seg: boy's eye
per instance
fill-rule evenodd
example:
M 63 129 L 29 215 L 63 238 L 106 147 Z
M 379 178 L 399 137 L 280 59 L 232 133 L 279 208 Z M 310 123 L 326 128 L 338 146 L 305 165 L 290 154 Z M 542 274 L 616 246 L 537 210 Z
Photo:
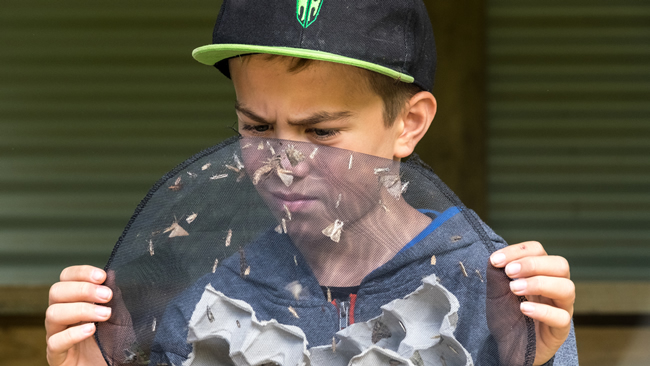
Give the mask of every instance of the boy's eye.
M 269 125 L 259 124 L 251 125 L 253 124 L 243 124 L 242 129 L 246 131 L 250 131 L 260 133 L 268 131 L 271 127 Z
M 311 129 L 311 131 L 307 131 L 313 133 L 318 138 L 325 138 L 332 137 L 338 134 L 340 132 L 339 131 L 331 129 Z

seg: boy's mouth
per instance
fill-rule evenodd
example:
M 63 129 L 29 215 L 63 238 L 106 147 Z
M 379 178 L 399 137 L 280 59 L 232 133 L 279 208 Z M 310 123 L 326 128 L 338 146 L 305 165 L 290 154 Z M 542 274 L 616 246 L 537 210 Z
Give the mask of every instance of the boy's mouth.
M 290 212 L 294 212 L 303 211 L 317 200 L 317 198 L 296 193 L 272 192 L 271 195 L 278 201 L 280 208 L 286 207 Z

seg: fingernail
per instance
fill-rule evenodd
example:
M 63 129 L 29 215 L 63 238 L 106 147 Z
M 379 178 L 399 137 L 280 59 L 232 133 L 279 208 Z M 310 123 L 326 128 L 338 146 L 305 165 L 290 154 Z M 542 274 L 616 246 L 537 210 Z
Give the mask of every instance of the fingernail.
M 531 315 L 533 314 L 536 306 L 528 302 L 522 302 L 520 306 L 521 311 L 525 314 L 527 315 Z
M 108 317 L 111 313 L 111 308 L 99 306 L 98 305 L 95 309 L 96 314 L 102 317 Z
M 107 288 L 103 287 L 98 287 L 96 291 L 96 294 L 100 299 L 107 300 L 109 299 L 111 295 L 111 291 Z
M 521 264 L 517 263 L 511 263 L 507 265 L 505 269 L 506 274 L 511 277 L 515 276 L 520 273 L 521 268 Z
M 93 270 L 91 274 L 91 278 L 95 281 L 100 281 L 103 279 L 103 275 L 102 271 L 98 270 Z
M 506 259 L 506 258 L 505 254 L 501 253 L 496 253 L 491 256 L 491 261 L 493 265 L 499 265 L 504 263 Z
M 527 287 L 527 281 L 525 280 L 518 280 L 510 282 L 510 287 L 513 292 L 518 292 L 526 289 Z
M 92 323 L 88 323 L 88 324 L 83 325 L 81 329 L 83 333 L 84 333 L 88 334 L 93 332 L 94 330 L 94 326 Z

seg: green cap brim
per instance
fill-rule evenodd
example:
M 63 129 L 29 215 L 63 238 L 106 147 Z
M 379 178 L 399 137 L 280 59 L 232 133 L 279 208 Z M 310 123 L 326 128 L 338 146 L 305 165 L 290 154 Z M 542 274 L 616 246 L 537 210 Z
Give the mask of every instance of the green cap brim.
M 347 57 L 326 52 L 297 48 L 264 46 L 240 44 L 212 44 L 197 48 L 192 52 L 192 56 L 201 63 L 211 66 L 222 60 L 240 55 L 257 53 L 278 55 L 332 62 L 337 63 L 354 66 L 376 72 L 406 83 L 413 83 L 415 79 L 411 76 L 380 65 Z

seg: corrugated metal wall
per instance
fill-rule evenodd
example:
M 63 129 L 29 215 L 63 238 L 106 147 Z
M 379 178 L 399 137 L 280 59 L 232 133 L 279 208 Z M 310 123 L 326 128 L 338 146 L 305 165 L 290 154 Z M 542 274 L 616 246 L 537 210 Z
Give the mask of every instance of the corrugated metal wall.
M 64 0 L 60 1 L 28 0 L 3 0 L 0 12 L 0 284 L 47 284 L 57 280 L 59 271 L 67 265 L 86 263 L 102 266 L 136 205 L 160 176 L 187 157 L 233 134 L 228 128 L 235 120 L 233 109 L 234 94 L 229 81 L 212 68 L 199 64 L 191 58 L 191 49 L 211 42 L 211 30 L 221 2 L 212 0 L 114 0 L 108 1 Z
M 650 3 L 646 0 L 554 0 L 550 1 L 490 0 L 488 9 L 489 187 L 490 221 L 494 229 L 510 242 L 533 239 L 542 241 L 549 252 L 566 256 L 571 261 L 573 278 L 579 280 L 650 280 Z

